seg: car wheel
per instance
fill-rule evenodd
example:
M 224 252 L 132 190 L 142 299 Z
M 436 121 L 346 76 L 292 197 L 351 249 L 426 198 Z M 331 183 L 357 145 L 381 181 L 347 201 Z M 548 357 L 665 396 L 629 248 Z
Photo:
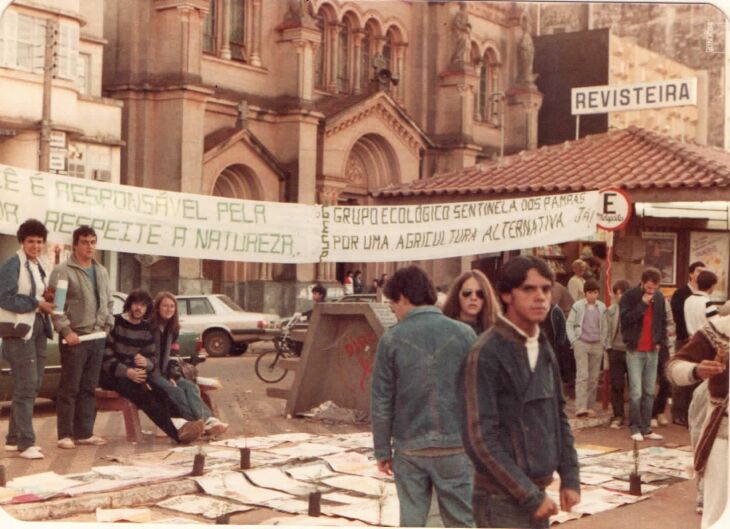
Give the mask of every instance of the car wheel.
M 233 356 L 238 356 L 242 355 L 248 350 L 249 344 L 244 342 L 245 343 L 236 344 L 232 349 L 230 353 Z
M 209 355 L 215 357 L 221 357 L 226 356 L 231 353 L 232 347 L 232 341 L 229 335 L 225 331 L 219 330 L 214 330 L 205 334 L 204 339 L 204 346 Z

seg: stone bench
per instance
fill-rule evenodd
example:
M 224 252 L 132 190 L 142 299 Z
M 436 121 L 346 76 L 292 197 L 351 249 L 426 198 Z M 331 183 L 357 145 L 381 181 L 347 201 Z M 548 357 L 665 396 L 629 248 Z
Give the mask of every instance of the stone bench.
M 95 392 L 96 400 L 96 407 L 98 411 L 121 411 L 123 416 L 127 442 L 140 442 L 142 439 L 142 430 L 137 407 L 130 401 L 122 396 L 116 391 L 97 388 Z M 218 410 L 211 398 L 210 392 L 217 390 L 218 386 L 198 384 L 203 402 L 210 408 L 214 416 L 217 416 Z

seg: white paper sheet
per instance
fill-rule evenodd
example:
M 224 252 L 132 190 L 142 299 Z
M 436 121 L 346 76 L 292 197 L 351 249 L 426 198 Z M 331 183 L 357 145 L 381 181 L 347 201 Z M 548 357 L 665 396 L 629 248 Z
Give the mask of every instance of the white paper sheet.
M 389 483 L 385 481 L 369 477 L 350 475 L 340 475 L 322 480 L 322 482 L 333 487 L 357 492 L 371 496 L 379 497 L 390 494 L 395 494 L 395 487 L 394 483 Z
M 54 495 L 63 493 L 67 490 L 79 484 L 79 482 L 60 475 L 54 472 L 44 472 L 42 473 L 34 474 L 15 478 L 6 483 L 6 487 L 25 494 L 34 494 L 46 498 Z
M 265 502 L 277 499 L 291 499 L 292 497 L 285 493 L 255 486 L 250 483 L 241 473 L 230 471 L 226 472 L 216 473 L 193 478 L 203 489 L 206 493 L 223 498 L 232 499 L 246 504 L 255 505 L 265 505 Z
M 127 522 L 142 523 L 151 522 L 152 518 L 150 508 L 128 508 L 110 509 L 96 508 L 96 522 Z
M 337 474 L 326 464 L 321 462 L 309 464 L 284 468 L 283 470 L 294 479 L 304 481 L 319 481 L 324 478 L 333 476 Z
M 373 525 L 397 527 L 399 524 L 399 505 L 397 496 L 388 495 L 378 500 L 373 499 L 342 506 L 322 506 L 322 512 L 330 515 L 341 516 L 350 519 L 360 520 Z
M 376 460 L 370 458 L 364 454 L 349 451 L 322 457 L 336 472 L 365 476 L 385 478 L 377 468 Z
M 315 443 L 308 443 L 306 442 L 298 444 L 267 449 L 264 452 L 287 456 L 291 458 L 314 458 L 345 451 L 344 447 Z
M 158 503 L 157 506 L 176 511 L 192 514 L 203 515 L 205 518 L 214 519 L 224 514 L 247 511 L 251 510 L 255 507 L 240 504 L 205 496 L 189 495 L 172 497 Z
M 243 471 L 250 481 L 259 487 L 263 487 L 281 491 L 296 496 L 304 496 L 316 491 L 317 487 L 291 478 L 285 472 L 279 468 L 260 468 Z

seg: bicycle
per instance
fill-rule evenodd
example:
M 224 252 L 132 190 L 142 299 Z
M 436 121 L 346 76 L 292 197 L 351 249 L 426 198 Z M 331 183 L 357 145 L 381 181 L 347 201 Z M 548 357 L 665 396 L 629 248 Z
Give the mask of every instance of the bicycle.
M 273 339 L 275 350 L 271 351 L 265 351 L 258 356 L 255 362 L 255 372 L 258 378 L 266 383 L 276 383 L 282 380 L 287 375 L 288 370 L 278 365 L 281 358 L 297 358 L 301 355 L 303 343 L 292 338 L 291 334 L 294 327 L 298 324 L 302 324 L 302 314 L 296 313 L 281 327 L 281 334 L 277 336 Z

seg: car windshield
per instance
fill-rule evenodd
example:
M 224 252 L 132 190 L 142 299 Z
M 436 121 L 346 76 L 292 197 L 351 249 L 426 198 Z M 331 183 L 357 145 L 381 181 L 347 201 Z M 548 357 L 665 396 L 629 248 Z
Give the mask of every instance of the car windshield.
M 239 312 L 245 312 L 240 306 L 229 297 L 226 295 L 219 295 L 218 298 L 219 299 L 227 306 L 232 310 Z

